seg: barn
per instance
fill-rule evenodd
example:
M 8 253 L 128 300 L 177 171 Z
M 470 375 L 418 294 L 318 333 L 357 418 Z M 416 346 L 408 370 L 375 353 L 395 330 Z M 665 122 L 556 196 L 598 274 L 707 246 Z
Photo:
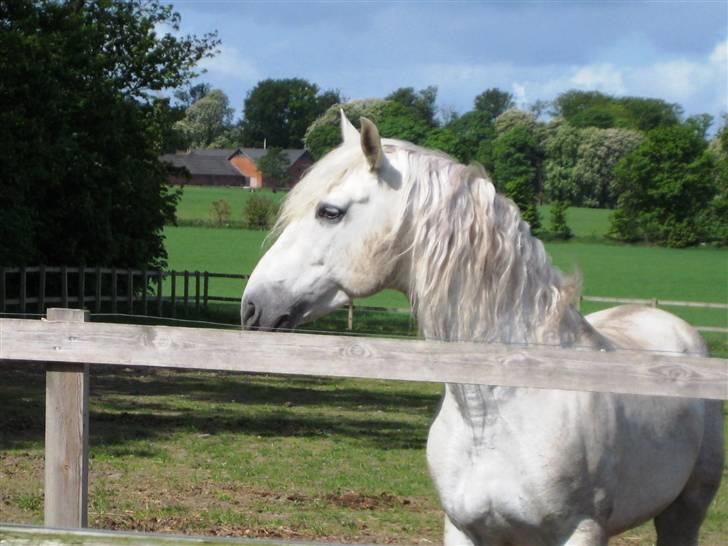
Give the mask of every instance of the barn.
M 180 185 L 184 184 L 206 186 L 239 186 L 254 189 L 265 187 L 274 188 L 279 186 L 276 180 L 265 179 L 257 166 L 257 162 L 268 152 L 264 148 L 228 148 L 226 149 L 194 149 L 161 156 L 161 160 L 171 164 L 175 167 L 185 169 L 187 174 L 171 174 L 167 182 L 172 185 Z M 305 149 L 285 149 L 284 154 L 288 162 L 289 188 L 295 185 L 314 161 L 311 155 Z

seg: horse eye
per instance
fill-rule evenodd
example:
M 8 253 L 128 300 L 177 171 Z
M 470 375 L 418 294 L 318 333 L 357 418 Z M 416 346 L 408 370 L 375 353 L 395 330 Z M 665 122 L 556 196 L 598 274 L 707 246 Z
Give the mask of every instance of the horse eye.
M 331 222 L 335 222 L 341 219 L 344 215 L 346 211 L 335 206 L 328 204 L 321 204 L 318 208 L 316 214 L 317 218 L 320 218 Z

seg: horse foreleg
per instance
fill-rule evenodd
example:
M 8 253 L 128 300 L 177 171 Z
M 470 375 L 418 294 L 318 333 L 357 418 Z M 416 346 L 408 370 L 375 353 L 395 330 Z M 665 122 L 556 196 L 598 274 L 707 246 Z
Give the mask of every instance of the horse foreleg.
M 474 542 L 470 539 L 458 529 L 455 526 L 450 520 L 446 514 L 445 516 L 444 531 L 444 541 L 443 539 L 444 546 L 475 546 Z

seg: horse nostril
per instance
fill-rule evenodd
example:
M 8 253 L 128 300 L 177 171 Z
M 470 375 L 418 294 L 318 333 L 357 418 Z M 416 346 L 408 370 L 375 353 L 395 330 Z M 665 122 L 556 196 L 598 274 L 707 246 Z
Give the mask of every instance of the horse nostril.
M 291 322 L 290 318 L 291 318 L 289 314 L 284 314 L 278 318 L 272 329 L 273 331 L 280 330 L 286 330 L 291 329 Z
M 242 322 L 244 327 L 249 328 L 254 328 L 258 325 L 260 317 L 260 311 L 253 301 L 248 300 L 243 303 L 243 311 Z

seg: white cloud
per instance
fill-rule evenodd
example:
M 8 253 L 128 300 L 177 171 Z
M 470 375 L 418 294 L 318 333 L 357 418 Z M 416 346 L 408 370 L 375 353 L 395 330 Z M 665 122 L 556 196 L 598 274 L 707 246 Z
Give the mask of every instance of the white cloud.
M 715 64 L 720 65 L 724 68 L 728 65 L 728 39 L 727 39 L 717 45 L 713 50 L 709 58 L 710 62 Z
M 512 92 L 516 103 L 518 107 L 523 108 L 527 107 L 528 103 L 526 92 L 526 86 L 518 82 L 513 82 L 512 87 Z
M 570 84 L 574 87 L 581 89 L 596 90 L 613 94 L 621 94 L 625 92 L 625 86 L 623 74 L 619 69 L 611 64 L 597 64 L 579 67 L 569 79 Z
M 254 63 L 244 57 L 236 47 L 220 46 L 218 54 L 212 58 L 204 59 L 199 63 L 199 67 L 206 70 L 209 75 L 225 78 L 247 83 L 253 83 L 261 78 L 261 74 Z

